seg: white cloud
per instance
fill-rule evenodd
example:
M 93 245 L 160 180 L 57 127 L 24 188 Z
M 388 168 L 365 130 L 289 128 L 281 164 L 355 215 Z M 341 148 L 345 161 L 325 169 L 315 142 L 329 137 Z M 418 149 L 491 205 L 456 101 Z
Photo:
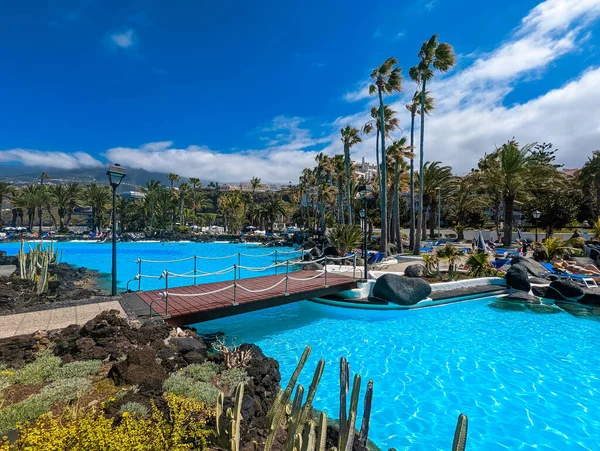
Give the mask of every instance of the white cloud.
M 380 28 L 377 28 L 375 32 L 373 34 L 373 38 L 381 38 L 382 36 L 382 32 Z
M 70 153 L 54 151 L 43 151 L 17 148 L 8 150 L 0 150 L 0 162 L 5 163 L 18 163 L 27 166 L 38 166 L 51 168 L 68 169 L 73 169 L 100 166 L 102 163 L 87 153 L 81 152 Z
M 405 32 L 400 32 L 396 34 L 394 38 L 396 40 L 400 39 L 405 37 Z
M 129 29 L 122 32 L 114 33 L 109 36 L 109 37 L 113 44 L 121 48 L 128 48 L 134 45 L 135 39 L 136 38 L 134 30 Z

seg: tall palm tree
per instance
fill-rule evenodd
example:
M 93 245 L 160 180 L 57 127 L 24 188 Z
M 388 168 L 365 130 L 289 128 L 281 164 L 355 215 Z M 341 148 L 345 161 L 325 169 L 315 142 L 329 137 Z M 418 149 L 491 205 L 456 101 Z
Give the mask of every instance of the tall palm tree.
M 255 201 L 255 195 L 256 189 L 260 187 L 261 185 L 261 178 L 255 176 L 251 178 L 250 185 L 251 185 L 253 202 Z
M 379 113 L 381 144 L 381 179 L 382 183 L 381 198 L 381 219 L 382 223 L 381 234 L 381 244 L 380 251 L 387 255 L 388 234 L 387 233 L 387 208 L 385 182 L 387 180 L 386 169 L 385 134 L 386 136 L 383 94 L 392 94 L 395 92 L 401 92 L 402 87 L 401 84 L 401 68 L 395 67 L 398 60 L 394 57 L 390 57 L 380 66 L 372 71 L 370 77 L 373 82 L 369 87 L 369 93 L 372 95 L 377 93 L 379 98 Z
M 67 197 L 68 199 L 66 207 L 66 221 L 65 226 L 68 228 L 71 222 L 72 216 L 76 207 L 80 206 L 82 202 L 83 188 L 77 183 L 70 183 L 66 186 L 67 192 Z
M 43 185 L 45 180 L 50 179 L 50 177 L 46 172 L 42 172 L 42 174 L 40 176 L 40 184 Z
M 23 190 L 15 190 L 11 196 L 12 217 L 11 224 L 12 228 L 17 226 L 17 217 L 19 220 L 19 225 L 23 228 L 23 220 L 24 212 L 27 208 L 25 196 Z
M 376 158 L 378 179 L 381 180 L 381 170 L 379 158 L 380 131 L 379 108 L 373 106 L 370 111 L 371 119 L 363 126 L 362 130 L 363 134 L 368 135 L 376 131 Z M 399 119 L 395 117 L 396 112 L 386 105 L 384 108 L 384 127 L 386 135 L 386 138 L 390 138 L 390 132 L 399 128 Z
M 184 209 L 185 200 L 188 195 L 190 191 L 190 187 L 186 182 L 180 184 L 178 193 L 179 215 L 179 220 L 180 226 L 185 226 Z
M 186 196 L 186 204 L 189 209 L 193 211 L 194 219 L 194 224 L 195 226 L 198 219 L 198 214 L 205 209 L 212 208 L 213 204 L 207 196 L 203 192 L 197 191 L 193 191 Z
M 264 206 L 264 215 L 267 222 L 269 226 L 269 229 L 273 234 L 274 230 L 274 224 L 277 220 L 279 218 L 286 215 L 287 211 L 286 205 L 280 195 L 271 194 L 268 199 Z
M 314 158 L 317 164 L 314 169 L 317 191 L 317 197 L 319 205 L 320 231 L 324 234 L 326 230 L 325 207 L 325 193 L 324 193 L 331 171 L 331 161 L 324 153 L 320 153 Z
M 242 216 L 241 212 L 243 211 L 243 197 L 240 191 L 231 191 L 221 194 L 218 200 L 218 207 L 223 219 L 226 231 L 230 233 L 238 232 L 240 228 Z
M 416 218 L 414 188 L 414 156 L 410 160 L 410 178 L 409 191 L 410 203 L 409 207 L 410 211 L 410 221 L 409 244 L 410 249 L 413 249 L 414 245 L 415 230 L 416 224 Z M 414 150 L 414 132 L 415 118 L 417 114 L 421 114 L 421 91 L 417 90 L 413 96 L 411 103 L 406 105 L 407 110 L 410 112 L 411 118 L 410 147 Z M 423 111 L 427 116 L 435 108 L 433 99 L 428 90 L 425 94 L 425 107 Z
M 400 169 L 405 159 L 408 158 L 412 160 L 414 157 L 411 146 L 407 146 L 407 137 L 403 137 L 400 139 L 395 141 L 388 147 L 387 151 L 388 155 L 392 160 L 394 164 L 393 201 L 393 220 L 394 234 L 397 246 L 401 253 L 403 251 L 400 230 L 399 202 L 400 182 Z
M 338 223 L 344 223 L 343 193 L 343 188 L 346 177 L 346 171 L 345 160 L 344 155 L 338 154 L 333 156 L 332 163 L 332 172 L 337 184 L 337 203 Z
M 62 232 L 66 230 L 65 226 L 64 221 L 70 200 L 67 186 L 63 185 L 53 185 L 48 187 L 48 191 L 52 205 L 56 206 L 58 211 L 59 223 L 59 231 Z
M 450 190 L 453 182 L 452 169 L 450 166 L 442 166 L 438 160 L 433 162 L 425 162 L 423 169 L 423 210 L 427 209 L 429 212 L 430 234 L 434 236 L 436 223 L 435 219 L 437 212 L 436 206 L 439 200 L 438 197 Z M 424 241 L 426 238 L 426 220 L 419 223 Z
M 438 43 L 438 34 L 434 34 L 429 40 L 423 43 L 418 56 L 421 60 L 418 64 L 410 69 L 409 73 L 410 77 L 420 85 L 421 97 L 421 111 L 425 112 L 426 102 L 426 88 L 427 82 L 433 78 L 434 73 L 433 69 L 443 72 L 450 70 L 455 64 L 455 55 L 452 46 L 446 43 Z M 421 224 L 423 220 L 423 181 L 424 146 L 425 114 L 421 114 L 420 145 L 420 164 L 419 195 L 419 208 L 418 223 Z M 416 233 L 413 253 L 420 256 L 420 235 Z
M 172 192 L 174 189 L 174 183 L 180 181 L 180 176 L 177 174 L 173 173 L 169 173 L 167 177 L 170 183 L 170 187 Z
M 349 125 L 345 126 L 347 127 L 341 129 L 341 141 L 343 142 L 344 150 L 344 157 L 346 176 L 346 196 L 348 212 L 348 224 L 353 225 L 352 204 L 352 200 L 350 197 L 351 164 L 350 153 L 350 148 L 358 143 L 362 142 L 358 129 Z
M 11 183 L 5 182 L 0 182 L 0 228 L 2 227 L 3 223 L 2 214 L 1 216 L 2 205 L 5 198 L 10 198 L 10 197 L 14 192 L 14 187 L 9 184 Z
M 484 197 L 479 194 L 477 189 L 478 180 L 474 172 L 468 175 L 460 178 L 453 186 L 449 197 L 447 217 L 453 222 L 459 241 L 464 239 L 465 218 L 472 212 L 482 211 L 486 204 Z

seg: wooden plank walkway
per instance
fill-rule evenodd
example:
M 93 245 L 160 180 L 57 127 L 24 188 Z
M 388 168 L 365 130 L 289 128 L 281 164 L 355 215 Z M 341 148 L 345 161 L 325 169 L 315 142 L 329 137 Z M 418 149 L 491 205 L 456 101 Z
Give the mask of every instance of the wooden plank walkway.
M 357 283 L 350 275 L 327 272 L 327 284 L 325 284 L 325 274 L 320 271 L 300 271 L 290 273 L 286 289 L 285 274 L 249 278 L 237 280 L 234 306 L 234 290 L 232 281 L 209 283 L 172 288 L 168 289 L 168 311 L 165 311 L 166 304 L 161 295 L 165 289 L 135 292 L 138 297 L 153 309 L 154 313 L 159 315 L 173 326 L 180 326 L 239 314 L 317 297 L 329 295 L 357 287 Z M 266 290 L 278 283 L 276 287 Z

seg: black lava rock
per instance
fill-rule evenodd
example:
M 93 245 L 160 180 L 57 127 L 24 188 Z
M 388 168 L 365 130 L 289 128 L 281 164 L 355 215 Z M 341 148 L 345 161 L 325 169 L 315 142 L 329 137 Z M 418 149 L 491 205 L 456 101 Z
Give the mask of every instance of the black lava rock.
M 579 300 L 584 296 L 584 292 L 582 288 L 575 282 L 571 280 L 558 280 L 552 282 L 547 290 L 546 297 L 552 299 L 557 300 L 561 300 L 565 299 L 570 300 Z
M 506 283 L 508 287 L 516 290 L 528 292 L 530 291 L 531 287 L 528 277 L 528 273 L 527 269 L 524 265 L 520 264 L 512 264 L 507 272 L 506 277 Z
M 405 277 L 394 274 L 385 274 L 377 279 L 372 292 L 374 297 L 401 305 L 413 305 L 428 297 L 432 290 L 430 285 L 422 279 Z
M 426 269 L 424 265 L 418 264 L 414 264 L 407 266 L 405 270 L 404 271 L 404 276 L 409 277 L 413 277 L 417 278 L 420 277 L 424 277 L 426 274 Z
M 542 302 L 538 298 L 525 292 L 519 291 L 520 292 L 515 292 L 508 295 L 501 299 L 510 302 L 516 302 L 526 304 L 539 304 Z

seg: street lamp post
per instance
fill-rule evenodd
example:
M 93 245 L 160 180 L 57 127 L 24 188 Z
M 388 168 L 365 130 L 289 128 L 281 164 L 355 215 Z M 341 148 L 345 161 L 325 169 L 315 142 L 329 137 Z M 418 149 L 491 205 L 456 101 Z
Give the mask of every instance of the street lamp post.
M 112 283 L 112 288 L 111 292 L 112 296 L 117 296 L 117 251 L 116 247 L 117 241 L 116 218 L 116 191 L 126 174 L 125 169 L 118 164 L 115 164 L 110 166 L 110 167 L 106 174 L 107 174 L 112 190 L 112 271 L 111 275 Z
M 535 241 L 538 242 L 538 219 L 540 218 L 541 214 L 541 212 L 537 210 L 533 212 L 533 216 L 535 220 Z
M 363 208 L 359 213 L 360 217 L 363 222 L 364 226 L 363 241 L 363 248 L 364 272 L 364 278 L 366 282 L 368 279 L 368 273 L 367 236 L 368 231 L 367 212 L 367 201 L 373 197 L 373 191 L 370 185 L 362 185 L 358 187 L 357 197 L 363 200 L 364 204 Z

